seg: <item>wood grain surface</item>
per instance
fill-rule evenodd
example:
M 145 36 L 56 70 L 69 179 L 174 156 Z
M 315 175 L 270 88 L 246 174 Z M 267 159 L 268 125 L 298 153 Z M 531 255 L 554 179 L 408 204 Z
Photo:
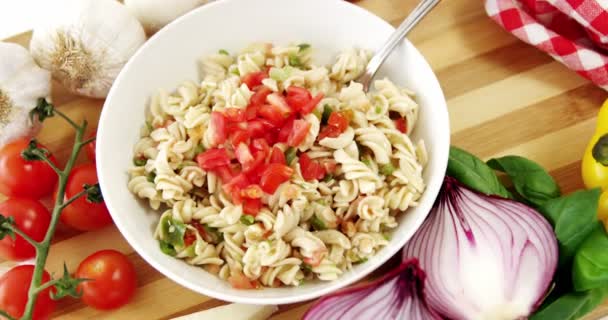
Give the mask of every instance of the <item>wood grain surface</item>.
M 436 73 L 447 98 L 451 123 L 453 144 L 464 148 L 483 158 L 512 154 L 518 154 L 540 162 L 557 180 L 565 193 L 581 188 L 580 159 L 588 139 L 593 133 L 597 110 L 608 94 L 559 64 L 543 53 L 523 43 L 503 30 L 486 16 L 480 0 L 445 0 L 413 32 L 409 38 L 425 56 Z M 139 288 L 132 302 L 121 309 L 111 312 L 102 312 L 89 308 L 79 301 L 68 298 L 60 301 L 55 316 L 59 319 L 165 319 L 221 305 L 225 303 L 193 292 L 178 285 L 162 275 L 140 258 L 126 242 L 114 226 L 96 232 L 80 233 L 61 226 L 50 254 L 46 270 L 60 275 L 64 261 L 72 271 L 85 256 L 100 249 L 115 249 L 126 253 L 137 268 Z M 91 124 L 90 131 L 95 129 L 103 101 L 70 95 L 58 83 L 53 83 L 53 102 L 75 120 L 87 119 Z M 65 162 L 71 148 L 74 132 L 59 119 L 48 119 L 38 139 L 53 151 L 61 163 Z M 415 5 L 418 0 L 364 0 L 356 3 L 395 25 L 399 24 Z M 283 306 L 271 319 L 276 320 L 299 319 L 309 307 L 311 302 Z M 27 47 L 31 34 L 17 35 L 9 40 Z M 586 319 L 597 319 L 608 312 L 608 305 L 603 305 Z M 13 266 L 13 262 L 1 262 L 0 274 Z

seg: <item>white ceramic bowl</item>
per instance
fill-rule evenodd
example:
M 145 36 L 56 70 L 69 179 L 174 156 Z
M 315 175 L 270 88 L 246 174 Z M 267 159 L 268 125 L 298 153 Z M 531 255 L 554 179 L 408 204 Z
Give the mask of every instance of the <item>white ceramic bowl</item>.
M 307 283 L 297 288 L 271 288 L 260 290 L 236 290 L 224 281 L 198 267 L 194 267 L 162 253 L 152 233 L 160 215 L 131 194 L 127 188 L 127 169 L 131 166 L 133 145 L 138 140 L 139 130 L 144 121 L 144 111 L 151 95 L 159 88 L 170 90 L 186 79 L 198 80 L 197 58 L 223 48 L 233 53 L 252 42 L 260 41 L 284 44 L 291 42 L 309 42 L 316 50 L 315 61 L 326 63 L 342 49 L 353 47 L 377 49 L 395 29 L 380 18 L 365 10 L 341 0 L 223 0 L 203 6 L 172 23 L 150 39 L 126 65 L 114 83 L 103 108 L 97 136 L 97 162 L 99 178 L 105 201 L 117 226 L 130 245 L 152 266 L 174 281 L 197 292 L 225 301 L 256 304 L 284 304 L 312 299 L 346 286 L 364 277 L 378 267 L 404 246 L 425 219 L 439 191 L 447 165 L 449 146 L 449 124 L 446 103 L 438 81 L 426 61 L 413 45 L 406 41 L 388 59 L 377 77 L 387 76 L 398 84 L 406 86 L 416 92 L 421 106 L 420 118 L 413 135 L 414 140 L 424 139 L 431 159 L 423 174 L 428 186 L 418 206 L 399 216 L 399 224 L 388 246 L 367 262 L 356 266 L 335 281 Z

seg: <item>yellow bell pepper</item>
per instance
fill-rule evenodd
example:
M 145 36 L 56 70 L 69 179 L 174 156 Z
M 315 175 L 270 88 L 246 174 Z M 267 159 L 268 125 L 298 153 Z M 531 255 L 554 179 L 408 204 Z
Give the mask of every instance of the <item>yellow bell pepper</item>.
M 598 219 L 602 222 L 608 232 L 608 100 L 606 100 L 600 109 L 598 114 L 595 134 L 591 138 L 587 146 L 583 156 L 581 165 L 583 182 L 588 189 L 600 187 L 603 191 L 600 197 L 598 205 Z

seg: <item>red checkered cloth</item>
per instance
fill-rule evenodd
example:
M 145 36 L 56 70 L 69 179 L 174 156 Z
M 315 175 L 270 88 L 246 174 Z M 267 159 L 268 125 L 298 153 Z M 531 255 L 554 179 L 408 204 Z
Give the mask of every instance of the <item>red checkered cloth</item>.
M 547 53 L 568 67 L 608 91 L 608 0 L 485 0 L 485 8 L 488 15 L 506 30 L 512 33 L 520 39 L 534 46 Z

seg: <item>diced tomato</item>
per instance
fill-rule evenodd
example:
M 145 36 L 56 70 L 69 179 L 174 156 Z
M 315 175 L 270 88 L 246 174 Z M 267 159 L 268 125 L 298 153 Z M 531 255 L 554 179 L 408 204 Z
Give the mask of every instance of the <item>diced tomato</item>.
M 266 103 L 267 96 L 273 92 L 268 88 L 266 87 L 260 87 L 259 89 L 254 92 L 250 99 L 250 105 L 257 106 L 258 106 L 262 105 Z
M 249 141 L 248 141 L 250 137 L 248 132 L 247 131 L 240 129 L 236 129 L 232 134 L 230 138 L 233 147 L 236 149 L 240 143 L 243 143 L 248 144 Z
M 266 169 L 268 165 L 262 162 L 262 163 L 257 166 L 254 168 L 246 172 L 243 172 L 247 175 L 248 180 L 254 183 L 259 183 L 261 179 L 261 177 L 263 173 Z
M 262 207 L 262 203 L 260 199 L 256 199 L 244 199 L 243 206 L 243 211 L 244 213 L 249 215 L 256 216 Z
M 299 162 L 303 178 L 308 181 L 316 179 L 318 180 L 323 178 L 325 176 L 326 172 L 322 165 L 317 162 L 319 161 L 314 161 L 305 153 L 300 155 Z
M 307 120 L 299 119 L 294 121 L 292 129 L 288 136 L 287 142 L 289 146 L 296 147 L 300 145 L 306 137 L 310 129 L 311 125 Z
M 268 129 L 263 121 L 259 119 L 255 119 L 247 122 L 247 131 L 252 138 L 255 138 L 263 136 L 266 131 Z
M 284 182 L 288 181 L 293 173 L 293 169 L 285 165 L 276 163 L 273 163 L 268 165 L 268 166 L 262 174 L 260 181 L 260 185 L 263 190 L 269 194 L 273 194 L 280 185 Z
M 241 197 L 248 199 L 258 199 L 262 197 L 263 193 L 263 192 L 259 185 L 255 184 L 247 186 L 244 190 L 243 188 L 240 192 Z
M 231 169 L 227 166 L 223 166 L 214 169 L 213 172 L 217 174 L 222 182 L 225 183 L 229 182 L 235 175 Z
M 321 161 L 321 164 L 324 169 L 326 173 L 335 173 L 337 167 L 337 163 L 335 160 L 331 159 L 325 159 Z
M 226 183 L 224 183 L 222 187 L 225 193 L 233 195 L 235 193 L 240 195 L 240 191 L 249 185 L 250 183 L 247 177 L 244 173 L 240 173 L 234 177 L 229 181 Z M 233 201 L 235 200 L 234 198 Z
M 226 139 L 226 119 L 222 113 L 213 111 L 211 114 L 210 125 L 210 129 L 213 134 L 211 141 L 212 145 L 216 145 L 224 143 Z
M 395 125 L 398 130 L 403 133 L 407 133 L 408 128 L 407 127 L 407 123 L 405 119 L 403 118 L 399 118 L 394 120 Z
M 241 122 L 245 120 L 245 116 L 244 111 L 238 108 L 227 108 L 224 112 L 226 120 L 230 122 L 237 122 L 235 123 Z
M 258 168 L 265 163 L 267 153 L 266 153 L 262 151 L 256 151 L 254 154 L 254 158 L 252 162 L 243 165 L 243 171 L 246 173 L 250 172 L 257 169 Z M 257 182 L 259 180 L 255 179 L 257 180 L 252 180 Z
M 336 127 L 340 133 L 344 132 L 348 127 L 349 123 L 349 121 L 344 115 L 342 112 L 335 112 L 335 111 L 330 114 L 330 116 L 328 120 L 328 125 Z
M 321 249 L 313 252 L 313 256 L 309 258 L 304 258 L 303 261 L 307 264 L 313 267 L 315 267 L 319 266 L 321 262 L 326 255 L 327 254 L 327 250 L 325 249 Z
M 196 160 L 199 166 L 204 170 L 209 170 L 220 167 L 230 165 L 230 158 L 228 153 L 226 149 L 213 148 L 201 153 L 197 155 Z
M 231 272 L 231 274 L 228 280 L 232 287 L 236 289 L 241 289 L 246 290 L 255 289 L 258 287 L 257 282 L 253 281 L 249 279 L 244 275 L 240 272 Z
M 247 121 L 255 119 L 257 116 L 258 108 L 259 106 L 250 103 L 246 108 L 244 113 L 244 117 Z
M 193 230 L 188 229 L 184 235 L 183 241 L 184 241 L 185 246 L 189 246 L 195 242 L 196 240 L 196 236 Z
M 266 100 L 268 104 L 274 106 L 276 110 L 277 110 L 285 117 L 289 116 L 292 112 L 292 110 L 287 103 L 284 97 L 281 95 L 277 93 L 273 93 L 269 95 L 268 95 Z
M 263 139 L 267 141 L 269 145 L 274 145 L 277 141 L 277 134 L 278 134 L 277 130 L 269 130 L 265 132 L 263 136 Z
M 340 132 L 338 128 L 333 126 L 328 126 L 330 125 L 326 126 L 322 129 L 321 130 L 317 138 L 319 141 L 327 137 L 332 138 L 338 137 L 340 134 Z
M 267 120 L 274 126 L 281 126 L 289 115 L 289 113 L 282 113 L 280 109 L 275 106 L 270 104 L 266 104 L 259 107 L 258 111 L 258 115 Z
M 315 97 L 311 99 L 308 103 L 300 108 L 300 112 L 303 116 L 304 115 L 311 113 L 323 98 L 324 97 L 323 93 L 318 93 Z
M 276 163 L 286 165 L 286 161 L 284 153 L 281 149 L 275 146 L 272 150 L 270 156 L 270 158 L 269 162 L 272 163 Z
M 245 143 L 240 143 L 235 150 L 235 153 L 237 160 L 240 164 L 244 166 L 252 163 L 254 159 L 254 158 L 248 147 Z
M 261 151 L 266 155 L 269 153 L 270 149 L 270 147 L 268 143 L 265 139 L 261 138 L 257 138 L 259 139 L 254 139 L 252 142 L 252 146 L 254 150 Z
M 309 103 L 312 97 L 309 91 L 304 88 L 296 86 L 289 86 L 287 90 L 286 100 L 288 104 L 294 112 L 299 112 L 303 107 Z
M 285 121 L 285 122 L 280 130 L 278 134 L 277 140 L 280 142 L 287 142 L 289 136 L 293 128 L 293 125 L 295 120 L 294 118 L 290 118 Z
M 268 73 L 265 71 L 259 71 L 257 72 L 252 72 L 245 75 L 241 78 L 241 81 L 246 84 L 249 88 L 249 89 L 253 89 L 258 86 L 262 84 L 262 80 L 268 78 Z

